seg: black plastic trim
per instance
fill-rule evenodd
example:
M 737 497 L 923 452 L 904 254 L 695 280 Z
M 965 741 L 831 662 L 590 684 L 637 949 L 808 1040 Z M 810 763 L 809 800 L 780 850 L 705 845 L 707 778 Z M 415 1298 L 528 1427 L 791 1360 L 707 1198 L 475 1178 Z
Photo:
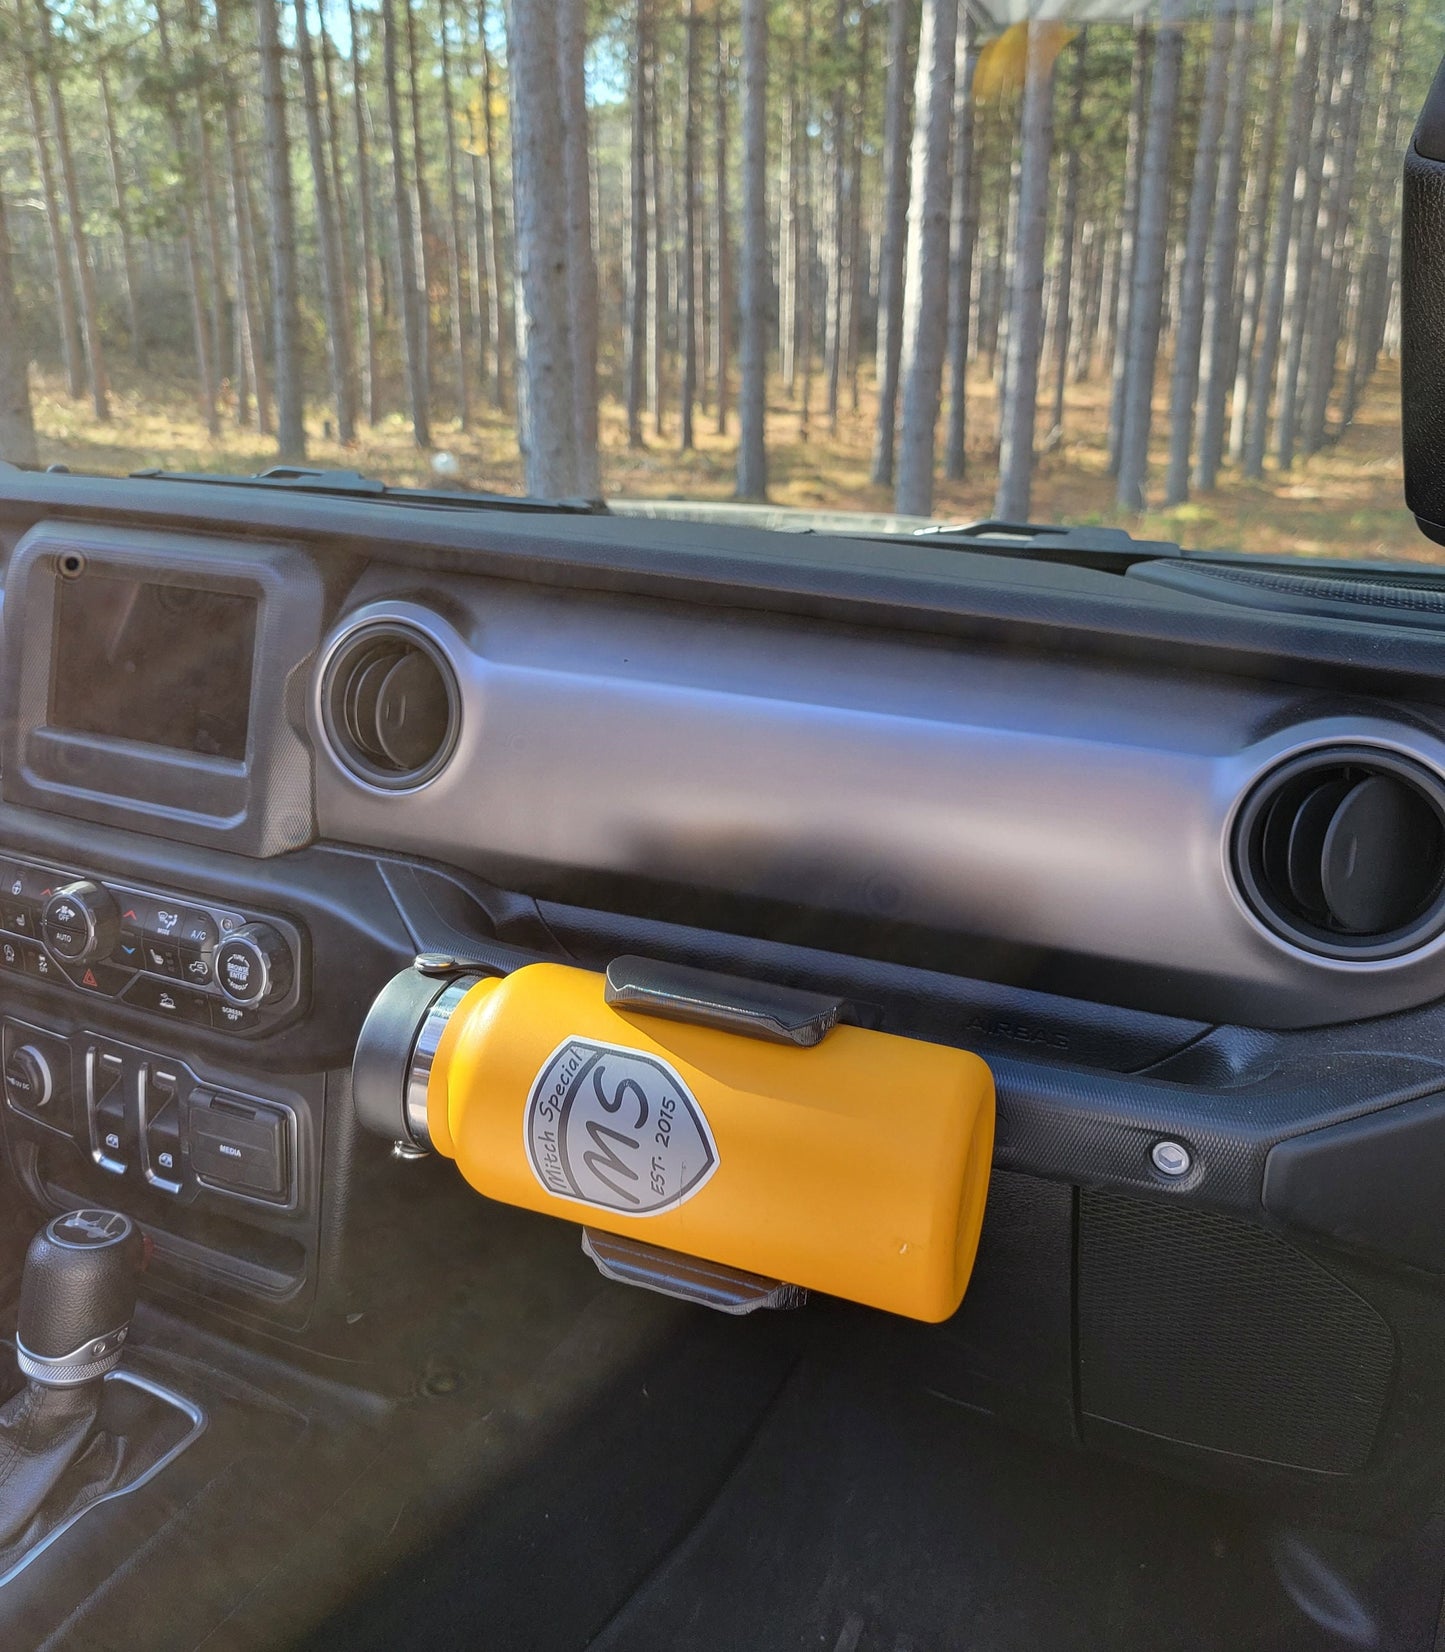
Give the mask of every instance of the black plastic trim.
M 632 955 L 613 960 L 606 969 L 605 1001 L 615 1008 L 728 1031 L 773 1042 L 811 1048 L 820 1042 L 838 1021 L 844 1005 L 834 998 Z
M 1445 60 L 1442 60 L 1423 105 L 1415 131 L 1413 147 L 1418 154 L 1428 160 L 1445 163 Z

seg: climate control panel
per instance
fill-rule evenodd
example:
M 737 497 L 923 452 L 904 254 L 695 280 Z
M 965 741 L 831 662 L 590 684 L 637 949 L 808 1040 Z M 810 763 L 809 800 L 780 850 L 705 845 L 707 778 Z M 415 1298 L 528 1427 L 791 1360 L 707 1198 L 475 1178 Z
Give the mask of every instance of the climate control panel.
M 84 995 L 114 1000 L 164 1019 L 236 1034 L 257 1033 L 287 1016 L 300 998 L 300 935 L 288 922 L 182 896 L 9 858 L 0 860 L 0 973 L 18 974 Z

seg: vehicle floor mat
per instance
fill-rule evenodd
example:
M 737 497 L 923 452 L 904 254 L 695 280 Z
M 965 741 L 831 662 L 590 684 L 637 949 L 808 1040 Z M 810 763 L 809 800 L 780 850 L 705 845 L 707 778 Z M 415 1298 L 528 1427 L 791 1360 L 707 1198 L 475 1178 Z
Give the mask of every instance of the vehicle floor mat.
M 800 1366 L 720 1493 L 689 1535 L 591 1644 L 592 1652 L 695 1652 L 819 1648 L 826 1652 L 1084 1652 L 1333 1645 L 1304 1624 L 1274 1577 L 1262 1510 L 1102 1458 L 1032 1442 L 928 1393 L 872 1392 L 855 1377 L 808 1361 Z

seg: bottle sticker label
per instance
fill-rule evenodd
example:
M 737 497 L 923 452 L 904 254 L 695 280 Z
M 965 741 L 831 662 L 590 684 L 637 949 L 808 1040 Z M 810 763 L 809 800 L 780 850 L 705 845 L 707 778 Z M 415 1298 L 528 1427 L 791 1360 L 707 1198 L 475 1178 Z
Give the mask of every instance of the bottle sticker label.
M 529 1164 L 540 1185 L 552 1195 L 599 1209 L 645 1217 L 675 1208 L 696 1194 L 718 1168 L 718 1154 L 706 1116 L 680 1076 L 664 1061 L 630 1048 L 573 1036 L 558 1046 L 541 1068 L 528 1095 L 524 1118 L 524 1141 Z

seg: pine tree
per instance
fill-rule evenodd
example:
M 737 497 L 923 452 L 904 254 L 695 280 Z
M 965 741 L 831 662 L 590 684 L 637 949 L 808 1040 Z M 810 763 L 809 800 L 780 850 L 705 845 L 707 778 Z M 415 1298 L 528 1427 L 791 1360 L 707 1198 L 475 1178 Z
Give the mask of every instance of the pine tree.
M 766 0 L 742 0 L 743 144 L 742 374 L 739 401 L 741 431 L 738 456 L 737 497 L 761 500 L 767 493 L 766 389 L 769 277 L 766 186 L 767 140 L 768 17 Z
M 949 143 L 958 9 L 956 0 L 923 0 L 916 74 L 901 362 L 902 417 L 896 466 L 895 509 L 901 514 L 927 515 L 932 511 L 935 429 L 938 418 L 945 344 L 949 216 Z

